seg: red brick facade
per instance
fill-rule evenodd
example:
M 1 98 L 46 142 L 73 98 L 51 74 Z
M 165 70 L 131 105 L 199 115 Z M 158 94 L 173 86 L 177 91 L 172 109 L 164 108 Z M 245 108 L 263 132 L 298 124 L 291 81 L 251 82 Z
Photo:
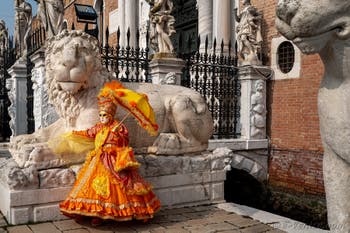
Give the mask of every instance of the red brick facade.
M 269 163 L 269 185 L 290 190 L 309 194 L 324 195 L 322 164 L 323 152 L 319 130 L 319 122 L 317 110 L 317 95 L 319 86 L 323 72 L 323 65 L 318 55 L 307 56 L 301 54 L 301 70 L 299 78 L 280 80 L 272 80 L 268 81 L 267 99 L 268 115 L 268 134 L 270 138 L 271 153 Z M 253 0 L 252 5 L 256 6 L 263 14 L 263 23 L 262 32 L 265 44 L 263 50 L 266 58 L 266 65 L 271 65 L 271 40 L 275 37 L 280 37 L 275 26 L 275 6 L 277 1 L 273 0 L 265 0 L 263 1 Z

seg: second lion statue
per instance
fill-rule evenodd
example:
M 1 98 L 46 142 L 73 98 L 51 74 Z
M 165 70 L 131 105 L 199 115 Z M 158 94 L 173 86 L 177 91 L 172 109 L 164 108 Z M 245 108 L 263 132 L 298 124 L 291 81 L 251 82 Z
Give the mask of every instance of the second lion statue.
M 46 49 L 46 80 L 48 88 L 49 102 L 53 104 L 60 118 L 56 122 L 45 128 L 38 130 L 32 134 L 13 137 L 10 143 L 10 151 L 13 157 L 21 167 L 36 165 L 40 167 L 58 166 L 57 161 L 50 165 L 49 161 L 55 159 L 47 147 L 46 142 L 62 133 L 75 129 L 85 129 L 92 126 L 98 121 L 97 96 L 98 92 L 105 82 L 110 81 L 113 77 L 101 63 L 98 43 L 96 39 L 80 31 L 64 31 L 49 40 Z M 212 118 L 205 101 L 196 91 L 184 87 L 169 85 L 158 85 L 147 83 L 123 83 L 126 87 L 147 95 L 156 115 L 156 120 L 159 126 L 159 135 L 155 137 L 149 136 L 145 130 L 138 126 L 135 120 L 130 117 L 125 122 L 130 132 L 130 142 L 137 152 L 159 154 L 180 154 L 198 152 L 206 150 L 213 131 L 213 125 Z M 119 108 L 117 116 L 121 120 L 125 114 Z

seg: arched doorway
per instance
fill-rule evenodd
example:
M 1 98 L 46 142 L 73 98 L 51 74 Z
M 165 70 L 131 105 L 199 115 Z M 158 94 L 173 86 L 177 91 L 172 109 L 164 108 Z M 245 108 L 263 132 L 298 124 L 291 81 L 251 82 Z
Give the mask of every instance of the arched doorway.
M 175 25 L 176 33 L 172 37 L 172 41 L 175 49 L 177 53 L 189 53 L 197 49 L 198 25 L 198 11 L 196 5 L 196 0 L 173 0 L 174 8 L 172 14 L 175 18 Z M 190 46 L 187 45 L 190 38 Z

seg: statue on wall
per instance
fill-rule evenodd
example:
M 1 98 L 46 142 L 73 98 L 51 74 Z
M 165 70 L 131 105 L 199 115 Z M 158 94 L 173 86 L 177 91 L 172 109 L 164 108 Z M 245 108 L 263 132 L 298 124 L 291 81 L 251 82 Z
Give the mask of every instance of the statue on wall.
M 246 62 L 253 64 L 258 64 L 259 59 L 257 55 L 259 50 L 261 49 L 262 38 L 261 33 L 261 23 L 262 17 L 260 13 L 258 13 L 256 8 L 250 4 L 250 0 L 243 0 L 243 9 L 238 16 L 236 7 L 234 11 L 235 18 L 238 23 L 236 27 L 237 39 L 238 53 L 245 63 Z
M 254 85 L 255 87 L 255 92 L 252 94 L 251 99 L 251 126 L 252 124 L 251 133 L 251 137 L 255 139 L 262 139 L 266 138 L 266 110 L 265 105 L 266 107 L 266 97 L 264 93 L 265 87 L 265 81 L 263 80 L 256 80 Z
M 0 56 L 4 50 L 8 47 L 8 33 L 5 22 L 4 20 L 0 20 Z
M 32 16 L 32 9 L 31 5 L 24 0 L 15 0 L 15 26 L 14 37 L 15 45 L 19 50 L 22 54 L 22 51 L 26 51 L 28 47 L 27 41 L 29 36 L 31 32 Z
M 146 0 L 150 5 L 150 14 L 149 14 L 151 25 L 151 33 L 150 37 L 151 45 L 152 49 L 159 53 L 173 53 L 174 49 L 173 45 L 169 37 L 176 32 L 174 27 L 175 19 L 171 14 L 173 8 L 173 4 L 171 0 Z
M 279 0 L 276 10 L 276 25 L 278 29 L 287 39 L 291 40 L 299 47 L 301 51 L 307 54 L 318 53 L 323 61 L 325 70 L 318 93 L 318 110 L 320 122 L 320 131 L 324 149 L 323 166 L 323 172 L 325 189 L 326 193 L 328 222 L 331 232 L 344 233 L 350 232 L 350 124 L 350 108 L 349 101 L 350 95 L 349 91 L 350 69 L 349 63 L 350 59 L 350 25 L 349 21 L 350 13 L 350 5 L 348 0 L 335 0 L 331 1 L 327 0 L 314 1 L 304 0 L 295 1 L 285 0 Z
M 49 38 L 56 35 L 61 32 L 64 28 L 64 22 L 63 24 L 64 16 L 64 7 L 63 0 L 34 0 L 39 3 L 38 4 L 37 13 L 38 18 L 40 19 L 45 29 L 48 34 L 48 38 Z

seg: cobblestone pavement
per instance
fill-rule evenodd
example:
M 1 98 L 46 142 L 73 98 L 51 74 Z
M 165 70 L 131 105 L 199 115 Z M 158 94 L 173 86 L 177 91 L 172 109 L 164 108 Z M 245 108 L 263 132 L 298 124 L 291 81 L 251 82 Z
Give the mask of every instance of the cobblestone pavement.
M 84 233 L 172 233 L 212 233 L 216 232 L 225 233 L 260 233 L 264 232 L 273 233 L 281 233 L 285 231 L 275 229 L 270 226 L 248 217 L 243 216 L 220 209 L 212 205 L 164 210 L 157 213 L 153 219 L 146 223 L 141 221 L 117 222 L 109 221 L 98 227 L 92 227 L 88 219 L 80 225 L 73 220 L 65 220 L 33 224 L 12 226 L 8 225 L 2 215 L 0 215 L 0 233 Z

